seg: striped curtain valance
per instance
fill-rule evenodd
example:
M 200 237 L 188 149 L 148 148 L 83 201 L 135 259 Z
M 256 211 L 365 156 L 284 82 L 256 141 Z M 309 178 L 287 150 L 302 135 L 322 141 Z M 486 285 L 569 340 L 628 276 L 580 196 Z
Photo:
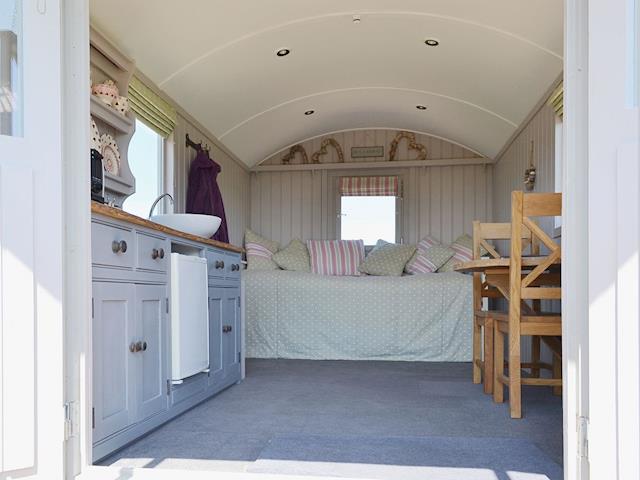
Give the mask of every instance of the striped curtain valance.
M 177 118 L 176 110 L 167 102 L 146 85 L 138 78 L 135 75 L 130 82 L 128 91 L 129 101 L 131 108 L 138 118 L 164 138 L 168 137 L 173 131 L 175 127 Z
M 371 176 L 369 177 L 341 177 L 339 187 L 342 196 L 400 196 L 399 181 L 398 176 Z
M 553 108 L 555 112 L 558 117 L 563 118 L 563 83 L 561 82 L 556 88 L 550 96 L 547 103 Z

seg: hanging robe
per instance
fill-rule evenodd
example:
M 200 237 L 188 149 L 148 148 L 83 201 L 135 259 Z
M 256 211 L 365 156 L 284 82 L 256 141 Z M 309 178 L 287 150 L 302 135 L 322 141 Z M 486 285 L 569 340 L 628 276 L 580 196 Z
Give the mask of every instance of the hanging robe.
M 191 164 L 189 175 L 187 193 L 186 213 L 191 213 L 213 215 L 221 218 L 221 224 L 219 230 L 210 238 L 220 241 L 228 243 L 229 239 L 225 212 L 221 193 L 217 181 L 217 176 L 221 171 L 221 167 L 209 157 L 208 153 L 201 149 Z

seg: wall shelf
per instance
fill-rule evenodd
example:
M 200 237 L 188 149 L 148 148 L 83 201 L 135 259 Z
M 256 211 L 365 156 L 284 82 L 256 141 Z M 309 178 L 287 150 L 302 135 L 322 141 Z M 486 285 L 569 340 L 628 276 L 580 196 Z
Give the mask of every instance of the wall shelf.
M 474 158 L 421 160 L 406 160 L 366 162 L 331 163 L 321 164 L 301 164 L 279 165 L 259 165 L 251 169 L 252 172 L 271 172 L 294 171 L 325 170 L 375 169 L 419 167 L 453 166 L 464 165 L 489 165 L 494 163 L 492 159 L 484 157 L 478 157 Z
M 122 134 L 131 134 L 133 131 L 134 121 L 130 118 L 123 115 L 107 105 L 94 95 L 91 95 L 90 100 L 90 109 L 91 115 L 107 124 Z

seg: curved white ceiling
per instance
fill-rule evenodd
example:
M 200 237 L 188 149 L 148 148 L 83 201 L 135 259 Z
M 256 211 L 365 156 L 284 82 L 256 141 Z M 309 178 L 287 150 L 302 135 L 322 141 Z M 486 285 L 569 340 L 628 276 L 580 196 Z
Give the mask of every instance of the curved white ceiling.
M 230 149 L 250 167 L 292 143 L 331 131 L 355 128 L 399 128 L 439 135 L 486 155 L 493 158 L 562 70 L 562 3 L 555 0 L 495 0 L 480 2 L 473 0 L 348 0 L 301 1 L 285 0 L 238 2 L 233 0 L 176 2 L 171 0 L 138 1 L 118 0 L 91 0 L 93 23 L 136 61 L 139 68 L 219 138 Z M 441 45 L 432 49 L 424 45 L 424 38 L 437 38 Z M 277 48 L 291 48 L 291 54 L 281 58 L 274 55 Z M 351 15 L 360 14 L 361 22 L 354 25 Z M 428 106 L 426 112 L 415 109 L 418 103 Z M 303 111 L 314 109 L 315 115 L 305 116 Z

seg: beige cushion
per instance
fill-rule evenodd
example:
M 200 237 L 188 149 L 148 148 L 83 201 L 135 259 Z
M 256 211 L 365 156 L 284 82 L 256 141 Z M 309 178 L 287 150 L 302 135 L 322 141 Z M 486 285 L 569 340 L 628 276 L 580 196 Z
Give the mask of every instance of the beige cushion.
M 278 250 L 279 246 L 278 242 L 267 239 L 250 230 L 246 230 L 245 235 L 245 246 L 247 261 L 247 270 L 276 270 L 280 268 L 272 259 L 274 253 Z
M 294 239 L 284 248 L 273 255 L 272 260 L 281 268 L 285 270 L 309 272 L 310 270 L 310 258 L 308 248 L 303 242 L 298 239 Z
M 416 250 L 416 246 L 412 245 L 394 244 L 379 240 L 374 248 L 365 259 L 360 266 L 360 271 L 369 275 L 386 276 L 399 276 L 403 273 L 405 266 Z

